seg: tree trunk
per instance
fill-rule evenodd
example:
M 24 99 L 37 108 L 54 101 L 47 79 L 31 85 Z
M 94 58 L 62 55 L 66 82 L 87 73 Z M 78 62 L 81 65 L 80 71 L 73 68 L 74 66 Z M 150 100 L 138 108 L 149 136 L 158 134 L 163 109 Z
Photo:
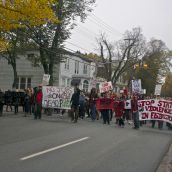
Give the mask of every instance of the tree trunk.
M 16 61 L 12 62 L 14 63 L 11 63 L 13 70 L 14 80 L 13 81 L 12 88 L 15 89 L 16 89 L 17 81 L 17 75 L 18 77 L 16 67 Z
M 53 75 L 53 71 L 54 67 L 53 60 L 51 60 L 51 63 L 49 65 L 49 72 L 50 78 L 49 85 L 52 86 L 53 86 L 54 80 Z

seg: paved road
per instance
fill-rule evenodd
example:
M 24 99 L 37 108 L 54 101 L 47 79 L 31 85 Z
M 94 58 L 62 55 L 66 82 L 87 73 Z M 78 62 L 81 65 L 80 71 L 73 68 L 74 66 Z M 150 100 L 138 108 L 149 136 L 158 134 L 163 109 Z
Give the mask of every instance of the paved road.
M 101 121 L 91 122 L 89 119 L 81 120 L 76 124 L 71 123 L 67 117 L 48 116 L 44 116 L 42 120 L 35 120 L 31 117 L 22 117 L 22 114 L 16 116 L 11 114 L 0 118 L 0 172 L 78 172 L 154 172 L 166 152 L 172 140 L 172 132 L 165 129 L 161 131 L 157 129 L 152 129 L 149 127 L 142 127 L 139 131 L 131 129 L 131 125 L 124 128 L 119 128 L 115 126 L 114 122 L 110 125 L 103 125 Z M 30 155 L 36 156 L 25 160 L 20 160 Z M 43 153 L 40 155 L 35 155 L 35 153 Z M 50 148 L 54 148 L 54 150 L 50 150 Z M 49 152 L 42 152 L 46 150 Z

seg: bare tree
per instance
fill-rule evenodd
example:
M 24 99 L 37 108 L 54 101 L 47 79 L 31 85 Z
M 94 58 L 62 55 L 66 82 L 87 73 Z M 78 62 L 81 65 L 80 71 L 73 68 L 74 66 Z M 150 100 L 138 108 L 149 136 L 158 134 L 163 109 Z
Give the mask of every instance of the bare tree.
M 105 35 L 101 35 L 101 36 L 98 43 L 99 43 L 101 59 L 105 70 L 106 78 L 108 81 L 112 81 L 113 85 L 115 85 L 120 76 L 129 68 L 133 67 L 138 61 L 138 60 L 142 58 L 145 52 L 145 40 L 141 32 L 141 28 L 133 28 L 132 31 L 127 31 L 124 35 L 124 39 L 120 40 L 121 41 L 116 42 L 116 44 L 109 43 L 105 37 Z

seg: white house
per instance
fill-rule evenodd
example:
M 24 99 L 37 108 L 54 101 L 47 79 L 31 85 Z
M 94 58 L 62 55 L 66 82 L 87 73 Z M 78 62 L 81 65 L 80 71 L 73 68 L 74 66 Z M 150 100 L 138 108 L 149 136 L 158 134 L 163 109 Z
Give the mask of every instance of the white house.
M 89 59 L 81 56 L 80 54 L 74 54 L 76 55 L 71 55 L 66 57 L 66 62 L 60 64 L 59 73 L 59 85 L 62 86 L 70 86 L 70 85 L 74 86 L 78 85 L 80 89 L 84 90 L 86 92 L 90 91 L 91 88 L 96 86 L 97 85 L 93 85 L 93 80 L 95 79 L 96 71 L 96 64 Z
M 87 91 L 85 92 L 90 91 L 91 88 L 96 86 L 95 80 L 96 72 L 96 64 L 89 59 L 84 57 L 80 54 L 76 53 L 77 54 L 70 53 L 70 55 L 66 55 L 66 59 L 65 62 L 61 63 L 55 67 L 54 72 L 54 86 L 73 86 L 78 85 L 80 89 Z M 31 56 L 35 55 L 39 56 L 39 51 L 33 50 L 28 50 L 21 54 L 18 54 L 18 58 L 19 57 L 16 61 L 18 77 L 17 84 L 17 89 L 24 89 L 30 87 L 35 87 L 42 83 L 42 80 L 44 72 L 42 67 L 34 67 L 30 61 L 27 58 Z M 4 90 L 11 89 L 12 89 L 13 77 L 13 73 L 12 66 L 8 64 L 8 61 L 0 56 L 0 88 Z

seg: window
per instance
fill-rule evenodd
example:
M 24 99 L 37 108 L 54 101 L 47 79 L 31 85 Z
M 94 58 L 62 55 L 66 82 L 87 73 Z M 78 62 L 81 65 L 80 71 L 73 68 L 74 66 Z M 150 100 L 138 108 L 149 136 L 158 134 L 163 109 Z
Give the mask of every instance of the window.
M 66 86 L 66 82 L 65 78 L 62 78 L 62 87 L 65 87 Z
M 67 79 L 67 85 L 69 88 L 70 84 L 70 79 Z
M 18 89 L 22 89 L 31 88 L 31 77 L 30 77 L 21 76 L 17 78 L 16 88 Z
M 27 82 L 27 88 L 31 88 L 31 78 L 26 78 L 28 79 Z
M 66 59 L 65 65 L 65 69 L 69 69 L 69 59 Z
M 87 64 L 84 64 L 83 73 L 86 74 L 87 74 Z
M 75 74 L 78 74 L 79 72 L 79 61 L 75 61 Z
M 26 87 L 26 78 L 22 77 L 21 80 L 20 85 L 20 89 L 25 89 Z
M 89 84 L 90 83 L 86 80 L 84 80 L 83 85 L 83 90 L 86 92 L 88 92 Z
M 32 52 L 31 54 L 27 54 L 28 59 L 31 59 L 35 57 L 35 56 Z

